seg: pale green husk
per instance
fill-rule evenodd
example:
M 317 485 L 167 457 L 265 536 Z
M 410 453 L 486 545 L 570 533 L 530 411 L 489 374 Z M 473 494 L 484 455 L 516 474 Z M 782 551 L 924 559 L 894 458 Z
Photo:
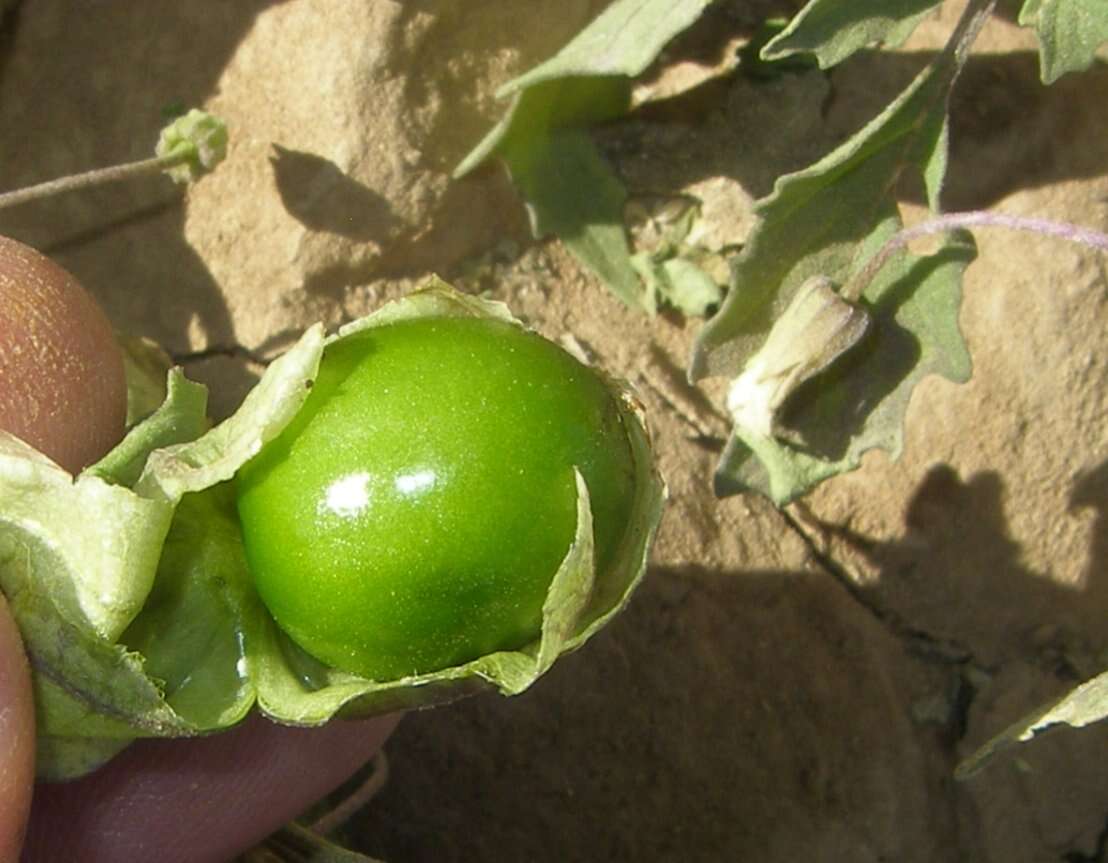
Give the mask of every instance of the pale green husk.
M 204 389 L 171 370 L 164 404 L 134 428 L 114 452 L 75 478 L 17 439 L 0 433 L 0 583 L 20 627 L 33 670 L 37 703 L 40 776 L 53 779 L 75 777 L 96 768 L 137 737 L 195 735 L 224 729 L 240 721 L 255 705 L 272 719 L 289 724 L 316 725 L 341 716 L 367 715 L 447 701 L 483 689 L 515 695 L 528 687 L 562 654 L 578 647 L 623 606 L 642 575 L 665 494 L 631 398 L 621 398 L 638 470 L 633 532 L 616 567 L 599 579 L 594 576 L 589 491 L 578 476 L 578 533 L 549 590 L 540 639 L 523 650 L 497 653 L 436 673 L 381 683 L 325 667 L 295 646 L 278 628 L 251 587 L 229 480 L 291 421 L 305 400 L 326 344 L 368 328 L 419 315 L 481 316 L 514 321 L 504 305 L 464 296 L 436 279 L 425 288 L 326 338 L 319 326 L 309 329 L 292 349 L 273 363 L 233 417 L 207 431 Z

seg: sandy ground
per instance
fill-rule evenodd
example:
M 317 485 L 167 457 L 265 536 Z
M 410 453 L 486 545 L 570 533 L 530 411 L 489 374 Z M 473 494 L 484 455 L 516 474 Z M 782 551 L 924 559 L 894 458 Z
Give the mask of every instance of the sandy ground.
M 497 297 L 552 338 L 569 335 L 643 393 L 672 495 L 646 585 L 622 619 L 518 699 L 483 698 L 407 717 L 388 748 L 392 779 L 348 832 L 358 849 L 390 861 L 952 861 L 1083 863 L 1108 859 L 1108 783 L 1103 766 L 1106 729 L 1051 735 L 1002 760 L 968 783 L 953 782 L 954 764 L 1023 713 L 1104 666 L 1106 606 L 1106 260 L 1047 240 L 982 232 L 961 319 L 976 367 L 969 385 L 926 380 L 912 401 L 903 458 L 878 456 L 782 513 L 758 497 L 713 498 L 710 475 L 727 432 L 717 380 L 692 390 L 682 375 L 699 322 L 669 312 L 650 320 L 615 302 L 558 244 L 530 241 L 522 208 L 499 169 L 453 183 L 448 172 L 500 114 L 494 88 L 557 49 L 605 4 L 583 0 L 526 0 L 517 21 L 492 0 L 346 3 L 339 0 L 205 4 L 89 4 L 78 29 L 64 0 L 12 3 L 0 26 L 0 140 L 5 188 L 148 154 L 166 105 L 206 104 L 229 120 L 233 142 L 227 164 L 184 195 L 163 182 L 97 192 L 3 213 L 0 230 L 52 253 L 99 297 L 119 329 L 155 338 L 212 391 L 215 412 L 230 412 L 267 361 L 313 320 L 334 325 L 373 308 L 434 272 Z M 675 95 L 607 134 L 605 145 L 634 196 L 697 195 L 719 245 L 740 243 L 750 227 L 750 204 L 779 173 L 806 165 L 864 123 L 916 73 L 953 24 L 958 8 L 943 6 L 900 53 L 862 55 L 828 74 L 813 72 L 763 84 L 710 77 L 763 14 L 789 3 L 721 3 L 668 56 Z M 1108 67 L 1042 88 L 1031 36 L 1000 20 L 988 26 L 954 100 L 948 208 L 984 207 L 1108 227 Z

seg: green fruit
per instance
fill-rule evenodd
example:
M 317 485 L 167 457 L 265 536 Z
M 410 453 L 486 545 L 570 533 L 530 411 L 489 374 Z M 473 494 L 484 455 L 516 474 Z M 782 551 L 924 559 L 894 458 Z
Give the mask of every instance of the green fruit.
M 380 681 L 449 668 L 498 650 L 519 649 L 538 638 L 547 588 L 572 543 L 577 522 L 574 466 L 582 473 L 590 493 L 598 574 L 612 564 L 627 531 L 634 493 L 634 461 L 617 397 L 601 377 L 550 342 L 513 324 L 484 318 L 425 317 L 378 326 L 329 345 L 312 392 L 290 426 L 239 473 L 238 502 L 247 556 L 260 596 L 281 628 L 307 652 L 331 666 Z

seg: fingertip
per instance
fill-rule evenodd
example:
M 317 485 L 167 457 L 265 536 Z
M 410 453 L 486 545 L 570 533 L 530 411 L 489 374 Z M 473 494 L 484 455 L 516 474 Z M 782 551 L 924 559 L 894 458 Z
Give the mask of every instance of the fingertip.
M 0 862 L 17 860 L 22 844 L 30 807 L 34 778 L 35 727 L 30 671 L 17 627 L 5 599 L 0 594 Z
M 123 358 L 108 319 L 74 276 L 34 249 L 0 235 L 0 428 L 24 440 L 73 473 L 102 456 L 123 437 L 127 395 Z
M 186 740 L 140 740 L 96 773 L 76 781 L 40 787 L 27 840 L 26 861 L 82 860 L 88 863 L 128 863 L 151 860 L 167 863 L 215 863 L 233 858 L 291 820 L 354 773 L 378 751 L 399 719 L 398 714 L 351 722 L 337 722 L 315 729 L 278 726 L 256 715 L 237 727 L 221 734 Z

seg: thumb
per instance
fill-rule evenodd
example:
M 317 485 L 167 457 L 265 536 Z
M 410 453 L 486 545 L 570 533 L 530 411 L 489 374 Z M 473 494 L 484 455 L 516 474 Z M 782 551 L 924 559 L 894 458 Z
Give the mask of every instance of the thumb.
M 122 434 L 126 402 L 122 360 L 106 319 L 73 277 L 34 250 L 8 238 L 0 237 L 0 428 L 25 440 L 72 472 L 103 454 Z M 30 807 L 34 775 L 35 730 L 30 672 L 20 637 L 6 601 L 0 594 L 0 863 L 17 860 Z
M 11 615 L 6 601 L 0 594 L 0 861 L 17 861 L 29 810 L 34 779 L 35 729 L 30 671 L 17 628 Z

